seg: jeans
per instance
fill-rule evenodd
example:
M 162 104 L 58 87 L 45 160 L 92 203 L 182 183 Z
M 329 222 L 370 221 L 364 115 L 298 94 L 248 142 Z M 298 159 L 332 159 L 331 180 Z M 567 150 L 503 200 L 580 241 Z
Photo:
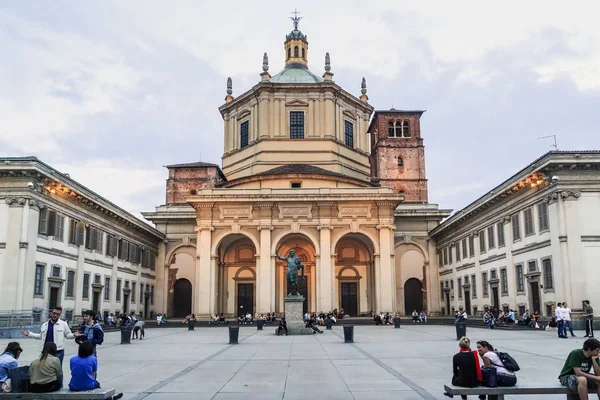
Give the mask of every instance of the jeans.
M 517 380 L 516 375 L 512 375 L 502 374 L 498 373 L 498 386 L 515 386 L 517 382 Z
M 567 333 L 566 329 L 568 328 L 570 332 L 571 336 L 575 337 L 575 335 L 573 329 L 572 321 L 571 320 L 565 321 L 565 325 L 564 334 L 566 337 Z
M 593 327 L 593 319 L 586 319 L 586 336 L 590 336 L 592 337 L 594 336 Z
M 64 356 L 64 350 L 58 350 L 57 353 L 57 358 L 59 359 L 61 367 L 62 368 Z M 58 380 L 59 381 L 61 389 L 63 386 L 63 375 L 61 375 Z
M 557 322 L 558 326 L 557 330 L 558 336 L 559 338 L 566 337 L 566 331 L 565 322 L 562 320 L 558 320 Z M 564 334 L 563 332 L 564 330 Z

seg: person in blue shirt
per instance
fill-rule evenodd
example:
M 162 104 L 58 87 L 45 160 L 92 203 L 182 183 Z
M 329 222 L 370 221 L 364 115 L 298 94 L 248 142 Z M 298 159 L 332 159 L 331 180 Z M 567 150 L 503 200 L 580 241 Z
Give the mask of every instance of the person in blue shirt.
M 100 388 L 100 383 L 95 379 L 98 363 L 97 359 L 93 354 L 94 347 L 91 341 L 84 341 L 79 346 L 78 355 L 70 359 L 71 378 L 69 385 L 70 390 L 75 391 L 85 391 Z M 112 397 L 112 400 L 118 400 L 123 396 L 123 392 Z
M 9 342 L 4 352 L 0 357 L 0 384 L 1 384 L 8 379 L 10 370 L 18 367 L 18 362 L 17 360 L 23 351 L 18 342 Z
M 80 327 L 79 332 L 74 334 L 76 343 L 80 344 L 85 341 L 91 342 L 93 346 L 93 355 L 96 356 L 96 346 L 102 344 L 104 339 L 104 334 L 102 329 L 100 325 L 96 322 L 95 317 L 95 312 L 92 310 L 85 310 L 83 316 L 84 320 L 84 324 Z

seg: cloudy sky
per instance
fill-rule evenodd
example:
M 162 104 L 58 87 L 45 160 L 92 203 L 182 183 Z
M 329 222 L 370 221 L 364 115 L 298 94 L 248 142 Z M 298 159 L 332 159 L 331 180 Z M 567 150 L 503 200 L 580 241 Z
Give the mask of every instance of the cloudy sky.
M 596 28 L 600 5 L 597 1 L 583 1 L 567 7 L 563 1 L 502 2 L 491 6 L 481 1 L 333 1 L 272 2 L 268 9 L 250 1 L 201 2 L 197 1 L 64 1 L 42 2 L 7 0 L 0 3 L 0 156 L 36 156 L 136 215 L 164 202 L 165 164 L 200 160 L 219 164 L 223 150 L 222 121 L 217 109 L 224 101 L 227 76 L 232 76 L 235 97 L 259 81 L 263 52 L 268 52 L 272 75 L 284 67 L 283 40 L 291 28 L 290 13 L 296 6 L 304 17 L 299 28 L 308 35 L 310 69 L 322 75 L 325 51 L 330 53 L 335 82 L 359 97 L 361 77 L 366 77 L 370 102 L 376 109 L 426 109 L 422 122 L 431 201 L 445 208 L 460 209 L 551 148 L 552 139 L 537 140 L 540 136 L 557 135 L 559 149 L 600 149 L 600 29 Z

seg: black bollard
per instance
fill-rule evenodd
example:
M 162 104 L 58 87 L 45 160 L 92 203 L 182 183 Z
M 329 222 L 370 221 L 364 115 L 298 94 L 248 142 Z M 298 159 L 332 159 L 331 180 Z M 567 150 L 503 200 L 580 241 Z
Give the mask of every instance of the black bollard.
M 350 325 L 352 324 L 348 325 L 343 325 L 344 337 L 344 342 L 347 343 L 352 343 L 354 342 L 353 338 L 354 334 L 354 325 Z
M 326 330 L 332 330 L 332 327 L 333 323 L 331 318 L 327 318 L 325 322 L 326 326 Z
M 239 330 L 239 326 L 229 326 L 229 344 L 238 344 Z
M 395 329 L 396 328 L 400 328 L 400 319 L 399 317 L 395 317 L 393 320 L 394 324 Z
M 130 344 L 131 342 L 132 328 L 129 326 L 123 326 L 120 328 L 121 332 L 121 344 Z
M 257 323 L 257 330 L 263 330 L 264 322 L 264 320 L 258 320 Z
M 459 340 L 463 337 L 466 336 L 466 323 L 464 322 L 456 322 L 456 330 L 457 340 Z

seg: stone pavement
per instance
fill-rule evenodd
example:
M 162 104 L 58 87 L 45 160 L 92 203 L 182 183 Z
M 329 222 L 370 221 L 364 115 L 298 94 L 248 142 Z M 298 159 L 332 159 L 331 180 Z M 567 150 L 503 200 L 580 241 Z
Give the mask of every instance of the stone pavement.
M 240 327 L 240 345 L 228 345 L 228 328 L 201 328 L 191 332 L 180 328 L 147 329 L 145 341 L 134 341 L 129 345 L 120 345 L 120 332 L 106 333 L 104 345 L 98 347 L 99 367 L 98 378 L 103 387 L 113 387 L 125 393 L 124 399 L 148 400 L 173 399 L 304 399 L 308 398 L 347 399 L 447 399 L 443 394 L 443 385 L 449 383 L 452 369 L 451 358 L 458 350 L 454 327 L 422 324 L 406 324 L 400 330 L 387 326 L 355 326 L 355 344 L 343 344 L 343 329 L 338 325 L 323 334 L 304 336 L 274 336 L 274 326 L 266 326 L 264 331 L 257 331 L 255 327 Z M 569 351 L 582 346 L 583 338 L 558 339 L 555 332 L 490 330 L 470 328 L 467 332 L 473 343 L 485 339 L 501 350 L 509 352 L 522 366 L 518 375 L 519 383 L 556 385 L 558 374 Z M 41 342 L 33 339 L 20 339 L 24 352 L 19 361 L 25 365 L 39 354 Z M 66 384 L 70 376 L 68 359 L 77 352 L 77 345 L 71 340 L 67 345 L 64 367 Z M 0 340 L 1 351 L 9 340 Z M 518 397 L 524 400 L 535 399 L 539 396 Z M 575 332 L 580 337 L 584 332 Z

